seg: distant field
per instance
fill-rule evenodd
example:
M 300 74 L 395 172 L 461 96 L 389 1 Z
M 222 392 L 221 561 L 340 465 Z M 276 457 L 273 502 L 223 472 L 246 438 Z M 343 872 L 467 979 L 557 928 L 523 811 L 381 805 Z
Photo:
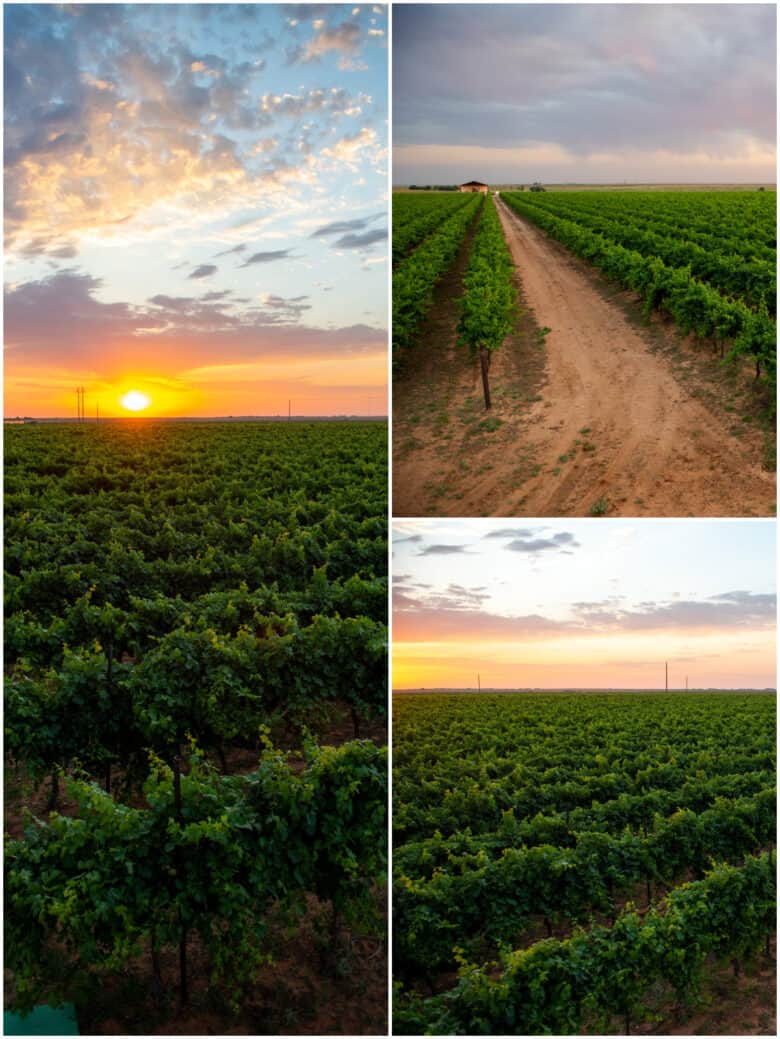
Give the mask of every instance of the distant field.
M 678 1007 L 690 1005 L 720 960 L 767 966 L 775 915 L 773 846 L 776 838 L 775 697 L 740 693 L 530 693 L 406 695 L 395 698 L 393 710 L 394 966 L 407 994 L 395 1002 L 395 1034 L 564 1034 L 580 1032 L 643 1031 Z
M 755 190 L 776 191 L 776 183 L 742 183 L 724 184 L 648 183 L 644 184 L 610 183 L 593 184 L 572 182 L 564 184 L 545 183 L 544 187 L 549 190 L 562 191 L 576 190 L 655 191 L 714 191 Z M 519 190 L 522 185 L 520 181 L 513 183 L 498 183 L 490 185 L 491 190 Z M 409 186 L 395 185 L 392 190 L 399 193 L 413 191 Z M 425 193 L 425 189 L 414 188 L 415 192 Z M 525 186 L 530 186 L 530 181 Z

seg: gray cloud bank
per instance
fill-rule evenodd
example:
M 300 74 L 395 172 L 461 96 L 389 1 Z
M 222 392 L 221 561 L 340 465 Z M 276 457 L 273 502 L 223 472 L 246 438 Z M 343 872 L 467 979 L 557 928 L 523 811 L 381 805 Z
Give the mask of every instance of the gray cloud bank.
M 201 296 L 154 295 L 141 306 L 124 302 L 104 303 L 98 297 L 102 280 L 72 268 L 55 273 L 43 280 L 26 282 L 5 289 L 5 341 L 7 350 L 20 353 L 29 364 L 59 366 L 65 356 L 70 364 L 88 370 L 126 363 L 128 344 L 133 342 L 133 357 L 140 363 L 146 360 L 157 368 L 164 362 L 172 368 L 235 362 L 262 357 L 287 358 L 293 349 L 296 356 L 322 356 L 337 350 L 345 355 L 381 352 L 386 346 L 386 332 L 363 325 L 329 329 L 312 328 L 300 324 L 302 312 L 310 308 L 306 294 L 287 298 L 265 293 L 255 304 L 229 291 L 208 292 Z M 219 337 L 219 358 L 215 356 L 215 336 Z
M 429 591 L 423 586 L 406 581 L 395 585 L 393 594 L 394 636 L 400 641 L 425 641 L 435 637 L 443 640 L 465 638 L 506 640 L 573 635 L 684 630 L 692 631 L 766 630 L 774 627 L 776 615 L 776 595 L 737 590 L 702 599 L 644 602 L 622 607 L 618 598 L 572 604 L 572 615 L 564 620 L 538 614 L 503 616 L 481 609 L 479 605 L 488 598 L 483 587 L 469 589 L 452 584 L 443 592 Z
M 447 182 L 474 175 L 491 181 L 543 179 L 578 180 L 602 179 L 611 168 L 613 180 L 700 179 L 708 167 L 713 180 L 774 177 L 776 126 L 776 12 L 773 4 L 735 5 L 650 4 L 640 5 L 401 5 L 394 10 L 393 47 L 394 182 Z

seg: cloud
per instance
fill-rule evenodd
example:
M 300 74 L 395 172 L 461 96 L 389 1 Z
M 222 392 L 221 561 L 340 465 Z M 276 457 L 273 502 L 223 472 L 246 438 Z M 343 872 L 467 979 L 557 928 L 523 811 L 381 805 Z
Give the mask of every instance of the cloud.
M 386 240 L 388 236 L 387 230 L 383 228 L 376 229 L 359 234 L 350 233 L 343 236 L 334 243 L 334 248 L 351 249 L 365 249 L 373 245 Z
M 260 251 L 251 255 L 241 266 L 246 267 L 251 265 L 271 263 L 280 261 L 289 257 L 291 253 L 290 249 L 280 250 Z
M 535 554 L 548 551 L 564 551 L 580 547 L 574 535 L 567 532 L 560 532 L 549 538 L 535 537 L 529 531 L 524 534 L 512 540 L 504 546 L 506 550 L 522 553 Z
M 361 114 L 364 95 L 356 99 L 346 89 L 338 87 L 316 87 L 299 94 L 264 94 L 260 101 L 260 109 L 266 116 L 276 118 L 299 119 L 304 116 L 316 113 L 326 114 L 332 122 L 343 116 L 355 116 Z
M 130 353 L 139 370 L 146 366 L 164 376 L 186 369 L 213 364 L 215 336 L 219 336 L 220 361 L 226 363 L 261 358 L 313 358 L 332 355 L 342 360 L 386 352 L 386 331 L 362 325 L 323 329 L 300 325 L 300 314 L 308 308 L 307 296 L 285 298 L 273 295 L 261 297 L 256 303 L 242 307 L 230 292 L 207 293 L 200 298 L 157 293 L 142 306 L 121 302 L 103 302 L 98 295 L 105 288 L 100 278 L 69 268 L 37 281 L 24 282 L 5 288 L 5 316 L 6 372 L 18 375 L 24 367 L 59 369 L 65 356 L 74 371 L 125 372 Z
M 617 628 L 628 631 L 682 628 L 688 629 L 753 628 L 773 627 L 776 616 L 776 595 L 736 591 L 704 599 L 672 599 L 666 602 L 643 602 L 628 608 L 617 608 L 614 599 L 597 602 L 576 603 L 572 606 L 585 624 L 603 629 Z
M 332 28 L 325 28 L 319 31 L 306 43 L 288 52 L 288 64 L 304 64 L 321 59 L 326 53 L 334 51 L 344 55 L 353 55 L 358 52 L 360 45 L 360 25 L 356 22 L 345 21 Z
M 262 17 L 236 8 L 206 4 L 189 8 L 182 18 L 167 5 L 27 5 L 5 10 L 5 220 L 7 256 L 74 258 L 86 234 L 94 240 L 169 234 L 172 219 L 191 228 L 228 213 L 268 207 L 275 197 L 291 198 L 319 181 L 326 166 L 315 153 L 330 139 L 335 121 L 360 115 L 373 99 L 332 83 L 279 94 L 258 91 L 267 61 L 257 55 L 273 44 L 273 38 L 258 25 L 248 34 L 244 22 Z M 311 61 L 330 51 L 352 56 L 358 45 L 350 20 L 331 28 L 324 26 L 306 46 Z M 295 134 L 260 135 L 263 130 L 283 119 L 295 123 Z M 201 42 L 213 36 L 215 53 Z M 226 26 L 231 26 L 231 45 L 225 43 Z
M 332 146 L 324 148 L 321 153 L 324 157 L 352 164 L 356 163 L 361 153 L 375 145 L 377 137 L 375 129 L 369 127 L 364 127 L 354 134 L 345 136 L 340 139 Z
M 247 249 L 246 243 L 242 243 L 217 253 L 214 258 L 218 258 L 224 256 L 234 254 L 239 254 L 243 252 Z
M 394 177 L 398 181 L 454 178 L 478 167 L 482 179 L 494 181 L 660 179 L 670 180 L 700 178 L 710 160 L 710 176 L 726 180 L 737 168 L 759 180 L 773 177 L 776 130 L 776 12 L 773 5 L 623 5 L 565 4 L 470 6 L 401 5 L 394 13 Z M 685 168 L 691 156 L 701 158 L 690 172 Z
M 289 315 L 300 315 L 303 311 L 311 309 L 311 304 L 307 302 L 310 297 L 307 295 L 301 295 L 294 297 L 285 298 L 269 293 L 265 293 L 260 296 L 260 300 L 264 308 L 270 310 L 279 312 Z
M 200 265 L 194 269 L 188 277 L 191 279 L 199 279 L 211 276 L 217 272 L 218 268 L 212 264 L 203 264 L 205 265 Z
M 488 539 L 509 539 L 534 537 L 537 532 L 528 528 L 523 527 L 521 528 L 503 528 L 488 532 L 484 537 Z
M 467 546 L 459 545 L 452 545 L 436 544 L 427 546 L 417 554 L 421 556 L 432 555 L 468 554 Z M 406 540 L 412 540 L 411 538 Z
M 383 213 L 369 217 L 357 218 L 350 220 L 335 221 L 318 228 L 310 234 L 311 238 L 323 237 L 357 231 L 365 229 L 369 223 L 386 215 Z
M 468 638 L 502 641 L 541 637 L 554 637 L 563 634 L 594 635 L 660 632 L 675 633 L 713 633 L 735 631 L 773 631 L 776 617 L 776 595 L 736 591 L 698 600 L 646 602 L 620 608 L 615 597 L 603 601 L 573 603 L 570 617 L 556 617 L 533 614 L 508 616 L 473 607 L 487 599 L 486 589 L 480 587 L 469 590 L 453 584 L 442 592 L 417 591 L 407 581 L 394 603 L 394 635 L 401 641 L 429 641 Z
M 340 236 L 330 244 L 337 249 L 353 249 L 361 251 L 370 249 L 373 245 L 387 240 L 387 228 L 368 229 L 370 224 L 377 220 L 385 217 L 385 213 L 378 213 L 371 216 L 349 220 L 335 221 L 318 228 L 310 234 L 310 238 L 326 238 Z

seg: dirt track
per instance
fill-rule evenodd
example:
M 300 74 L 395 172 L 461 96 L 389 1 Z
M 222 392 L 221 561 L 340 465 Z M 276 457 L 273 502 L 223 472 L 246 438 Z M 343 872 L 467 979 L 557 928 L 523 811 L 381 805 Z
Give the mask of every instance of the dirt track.
M 507 389 L 515 375 L 522 377 L 530 355 L 527 344 L 508 342 L 495 358 L 500 389 L 493 415 L 502 421 L 492 436 L 474 439 L 467 428 L 460 444 L 452 407 L 478 393 L 475 366 L 455 352 L 452 319 L 446 336 L 447 302 L 441 298 L 427 335 L 422 385 L 415 394 L 415 378 L 400 379 L 394 389 L 394 515 L 501 515 L 558 516 L 595 514 L 658 516 L 773 515 L 776 478 L 762 467 L 763 435 L 723 405 L 721 372 L 710 354 L 681 346 L 671 331 L 641 327 L 598 276 L 498 200 L 498 209 L 518 273 L 524 303 L 535 326 L 550 329 L 544 338 L 544 378 L 518 395 Z M 437 398 L 442 403 L 432 425 L 419 407 L 423 391 L 434 410 Z M 659 337 L 683 355 L 676 363 L 657 345 Z M 413 429 L 407 422 L 416 398 L 418 407 Z M 439 434 L 447 424 L 449 443 L 442 443 Z M 464 472 L 462 459 L 478 461 Z M 526 326 L 525 339 L 534 333 Z

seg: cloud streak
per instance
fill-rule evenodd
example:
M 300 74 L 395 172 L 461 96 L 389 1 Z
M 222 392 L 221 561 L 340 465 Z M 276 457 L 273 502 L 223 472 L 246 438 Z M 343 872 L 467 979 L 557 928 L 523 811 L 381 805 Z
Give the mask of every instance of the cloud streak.
M 400 641 L 456 641 L 461 639 L 511 641 L 557 637 L 563 635 L 601 635 L 660 632 L 715 632 L 769 630 L 774 628 L 776 613 L 776 595 L 736 591 L 705 599 L 667 602 L 649 602 L 619 608 L 613 599 L 598 602 L 573 604 L 570 616 L 562 618 L 539 613 L 505 616 L 474 606 L 489 600 L 490 596 L 484 587 L 468 589 L 452 584 L 443 592 L 422 592 L 407 584 L 394 589 L 394 636 Z

